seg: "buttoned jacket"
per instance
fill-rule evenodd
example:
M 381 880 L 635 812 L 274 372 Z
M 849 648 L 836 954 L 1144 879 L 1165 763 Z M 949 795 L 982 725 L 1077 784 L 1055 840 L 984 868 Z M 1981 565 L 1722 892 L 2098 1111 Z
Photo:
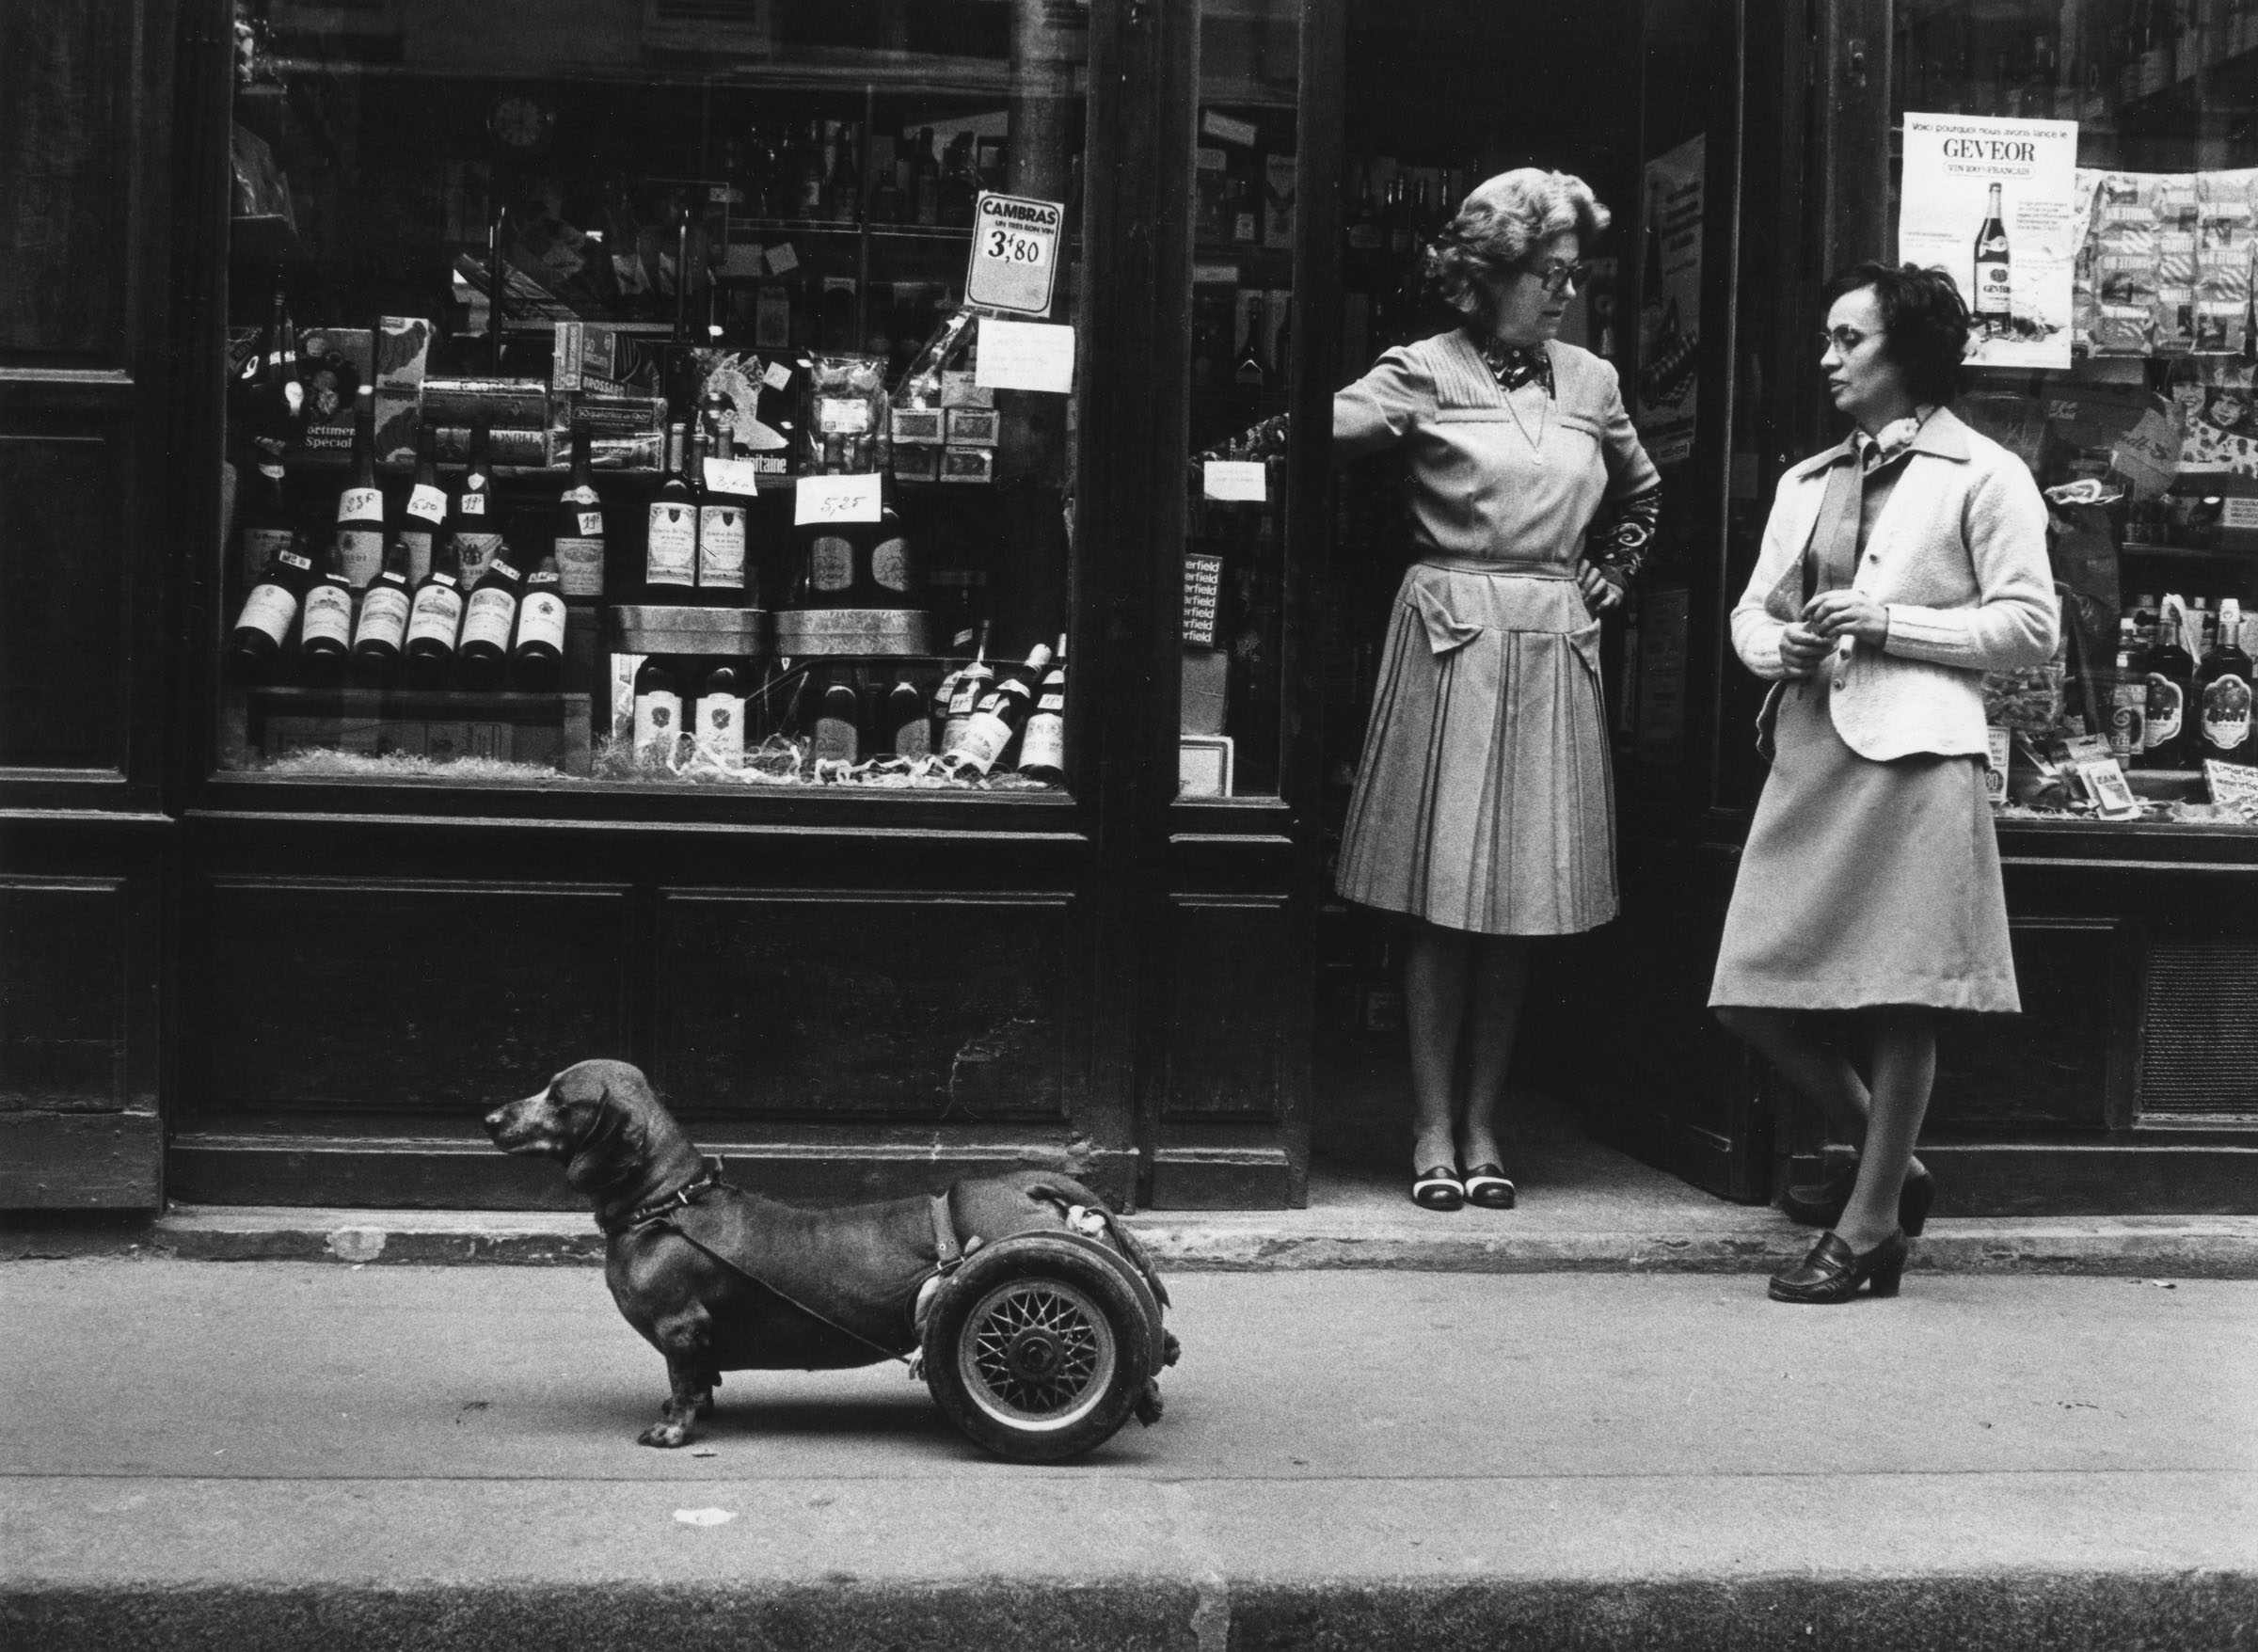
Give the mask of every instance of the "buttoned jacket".
M 1837 732 L 1851 750 L 1878 762 L 1916 754 L 1981 755 L 1987 748 L 1980 684 L 1982 673 L 2042 665 L 2056 650 L 2059 619 L 2046 551 L 2044 502 L 2022 460 L 1941 407 L 1924 421 L 1858 556 L 1852 589 L 1885 608 L 1887 638 L 1879 647 L 1846 636 L 1818 669 L 1831 678 L 1830 710 Z M 1780 642 L 1788 619 L 1800 611 L 1802 561 L 1816 529 L 1829 470 L 1851 451 L 1847 441 L 1790 469 L 1779 483 L 1754 573 L 1730 619 L 1735 648 L 1751 671 L 1775 683 L 1762 720 L 1767 728 L 1790 675 L 1781 661 Z

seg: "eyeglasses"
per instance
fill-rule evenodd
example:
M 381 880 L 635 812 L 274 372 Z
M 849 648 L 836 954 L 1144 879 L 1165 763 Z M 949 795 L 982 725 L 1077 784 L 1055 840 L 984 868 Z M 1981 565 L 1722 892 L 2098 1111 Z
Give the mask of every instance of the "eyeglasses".
M 1555 259 L 1550 261 L 1540 270 L 1524 266 L 1522 272 L 1538 280 L 1548 294 L 1558 296 L 1566 288 L 1585 289 L 1589 283 L 1591 273 L 1589 264 L 1582 260 L 1570 262 Z
M 1853 327 L 1843 326 L 1831 329 L 1822 329 L 1818 336 L 1822 354 L 1831 350 L 1840 357 L 1847 357 L 1870 339 L 1882 338 L 1883 333 L 1866 333 Z

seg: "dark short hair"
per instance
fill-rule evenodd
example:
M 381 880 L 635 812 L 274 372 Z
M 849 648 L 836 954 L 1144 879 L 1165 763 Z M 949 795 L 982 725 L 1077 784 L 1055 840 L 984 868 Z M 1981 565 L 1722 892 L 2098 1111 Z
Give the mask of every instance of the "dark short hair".
M 1952 277 L 1940 268 L 1924 268 L 1911 264 L 1895 266 L 1867 260 L 1839 270 L 1825 285 L 1821 301 L 1829 310 L 1841 296 L 1871 288 L 1884 323 L 1884 356 L 1900 367 L 1916 402 L 1942 405 L 1958 395 L 1963 386 L 1963 363 L 1970 324 L 1970 314 Z

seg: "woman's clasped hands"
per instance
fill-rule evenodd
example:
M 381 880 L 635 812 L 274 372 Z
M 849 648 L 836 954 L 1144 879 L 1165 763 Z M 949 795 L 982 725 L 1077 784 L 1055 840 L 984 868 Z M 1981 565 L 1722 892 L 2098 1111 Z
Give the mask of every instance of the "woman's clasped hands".
M 1787 626 L 1780 638 L 1780 662 L 1789 675 L 1800 676 L 1813 673 L 1847 635 L 1877 647 L 1884 645 L 1888 633 L 1887 608 L 1852 590 L 1840 589 L 1822 593 L 1806 603 L 1800 619 Z

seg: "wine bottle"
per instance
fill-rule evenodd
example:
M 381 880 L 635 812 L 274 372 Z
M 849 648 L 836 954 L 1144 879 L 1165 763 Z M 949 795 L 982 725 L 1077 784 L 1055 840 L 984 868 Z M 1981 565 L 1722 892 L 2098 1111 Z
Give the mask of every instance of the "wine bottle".
M 1022 734 L 1019 770 L 1024 775 L 1056 785 L 1064 783 L 1064 716 L 1066 698 L 1066 635 L 1061 633 L 1048 670 L 1042 675 L 1035 700 Z
M 461 636 L 457 648 L 460 672 L 465 687 L 480 691 L 499 690 L 505 681 L 524 577 L 512 561 L 514 552 L 505 545 L 473 585 L 467 599 Z
M 574 428 L 570 476 L 559 500 L 553 547 L 562 595 L 567 602 L 578 604 L 601 600 L 604 591 L 606 535 L 603 510 L 592 482 L 589 430 L 585 424 Z
M 259 343 L 258 355 L 245 366 L 242 376 L 248 389 L 238 404 L 242 437 L 260 460 L 279 463 L 299 433 L 304 419 L 304 387 L 300 379 L 294 329 L 288 310 L 285 288 L 278 271 L 269 318 Z
M 733 767 L 741 766 L 744 751 L 745 667 L 733 659 L 716 660 L 699 681 L 692 726 L 700 753 Z
M 1250 297 L 1246 307 L 1247 320 L 1247 339 L 1234 362 L 1232 375 L 1233 384 L 1243 389 L 1260 389 L 1267 388 L 1272 381 L 1272 373 L 1265 352 L 1265 309 L 1262 297 Z
M 342 682 L 352 639 L 354 616 L 354 590 L 343 568 L 342 532 L 331 540 L 322 570 L 307 588 L 302 600 L 298 669 L 301 680 L 310 687 L 330 687 Z
M 2144 740 L 2145 766 L 2159 769 L 2183 769 L 2191 764 L 2194 735 L 2191 694 L 2196 660 L 2182 641 L 2185 612 L 2177 597 L 2167 596 L 2159 609 L 2155 642 L 2143 661 L 2147 683 Z
M 432 569 L 416 586 L 404 649 L 404 674 L 408 686 L 419 689 L 444 688 L 452 670 L 464 613 L 465 601 L 455 541 L 451 537 L 440 542 Z
M 950 140 L 938 191 L 937 220 L 944 227 L 971 228 L 978 186 L 973 171 L 973 152 L 974 134 L 964 130 Z
M 1971 309 L 1976 323 L 1989 334 L 2000 334 L 2009 330 L 2012 323 L 2012 292 L 2009 242 L 2002 216 L 2002 185 L 1996 181 L 1989 185 L 1986 216 L 1976 236 L 1974 246 L 1974 302 Z
M 650 656 L 639 667 L 633 685 L 634 718 L 632 739 L 637 756 L 644 761 L 674 762 L 682 726 L 682 706 L 678 675 L 672 659 L 663 656 Z
M 867 606 L 900 609 L 917 606 L 913 594 L 915 583 L 914 549 L 892 505 L 884 503 L 875 532 L 867 535 L 869 546 L 865 564 L 868 579 Z
M 795 210 L 797 215 L 806 220 L 823 216 L 823 185 L 826 173 L 825 139 L 821 120 L 810 120 L 808 135 L 802 142 L 797 158 Z
M 374 455 L 374 394 L 373 386 L 363 384 L 356 392 L 354 458 L 351 478 L 340 495 L 336 516 L 336 564 L 352 590 L 366 588 L 382 567 L 387 541 L 385 502 L 377 479 Z
M 2239 599 L 2226 596 L 2219 604 L 2217 640 L 2207 651 L 2196 674 L 2194 703 L 2200 707 L 2195 752 L 2202 760 L 2250 766 L 2258 761 L 2251 743 L 2253 679 L 2252 660 L 2240 644 L 2241 619 Z
M 1354 278 L 1353 283 L 1359 290 L 1368 290 L 1376 273 L 1377 264 L 1386 246 L 1386 233 L 1373 194 L 1370 167 L 1360 168 L 1359 198 L 1345 229 L 1348 272 Z
M 387 551 L 385 564 L 362 596 L 350 649 L 349 670 L 353 680 L 363 687 L 379 688 L 389 683 L 399 666 L 413 604 L 413 589 L 409 572 L 409 554 L 404 536 L 396 537 Z
M 881 712 L 882 732 L 888 747 L 898 757 L 913 758 L 928 755 L 931 749 L 931 732 L 926 697 L 914 679 L 908 667 L 898 668 L 895 683 L 888 690 Z
M 994 679 L 994 670 L 985 659 L 986 624 L 981 624 L 975 641 L 975 658 L 950 679 L 942 710 L 942 728 L 938 750 L 945 756 L 961 747 L 971 719 Z
M 934 147 L 934 133 L 930 126 L 919 129 L 912 159 L 910 190 L 914 220 L 917 225 L 931 226 L 939 223 L 940 172 Z
M 466 588 L 475 587 L 501 548 L 500 510 L 493 488 L 489 457 L 490 431 L 488 417 L 483 413 L 474 415 L 469 434 L 466 470 L 453 497 L 448 528 L 454 545 L 459 580 Z
M 953 750 L 944 754 L 943 762 L 951 773 L 971 772 L 984 777 L 994 768 L 1028 719 L 1036 695 L 1037 687 L 1053 654 L 1049 645 L 1038 643 L 1023 664 L 1000 675 L 985 692 Z
M 553 550 L 542 549 L 527 578 L 518 603 L 515 641 L 511 650 L 510 674 L 514 685 L 522 691 L 547 692 L 554 691 L 561 680 L 566 627 L 566 604 L 563 595 L 561 572 Z
M 698 532 L 698 584 L 701 602 L 714 606 L 758 606 L 757 595 L 750 590 L 753 583 L 749 556 L 750 500 L 732 486 L 714 484 L 701 488 Z M 734 464 L 734 434 L 719 397 L 709 398 L 708 417 L 714 425 L 713 458 L 726 468 Z
M 860 173 L 856 154 L 856 130 L 852 122 L 839 122 L 835 137 L 822 191 L 826 216 L 835 221 L 848 222 L 859 218 L 861 199 Z
M 261 452 L 258 456 L 240 508 L 239 577 L 243 589 L 256 585 L 278 550 L 294 548 L 297 539 L 285 490 L 285 469 L 279 457 Z
M 245 681 L 267 681 L 274 675 L 297 618 L 302 596 L 313 579 L 312 562 L 297 548 L 287 547 L 278 549 L 246 598 L 225 647 L 231 674 Z
M 690 473 L 684 425 L 676 422 L 669 429 L 669 467 L 649 504 L 644 581 L 650 602 L 689 602 L 697 579 L 698 491 Z
M 819 695 L 812 729 L 811 755 L 816 761 L 854 763 L 861 755 L 862 702 L 848 666 L 835 664 L 830 671 Z
M 446 492 L 439 484 L 435 458 L 435 435 L 427 421 L 418 429 L 413 479 L 402 511 L 397 536 L 406 550 L 406 573 L 411 584 L 419 583 L 432 569 L 437 544 L 447 534 L 449 508 Z

